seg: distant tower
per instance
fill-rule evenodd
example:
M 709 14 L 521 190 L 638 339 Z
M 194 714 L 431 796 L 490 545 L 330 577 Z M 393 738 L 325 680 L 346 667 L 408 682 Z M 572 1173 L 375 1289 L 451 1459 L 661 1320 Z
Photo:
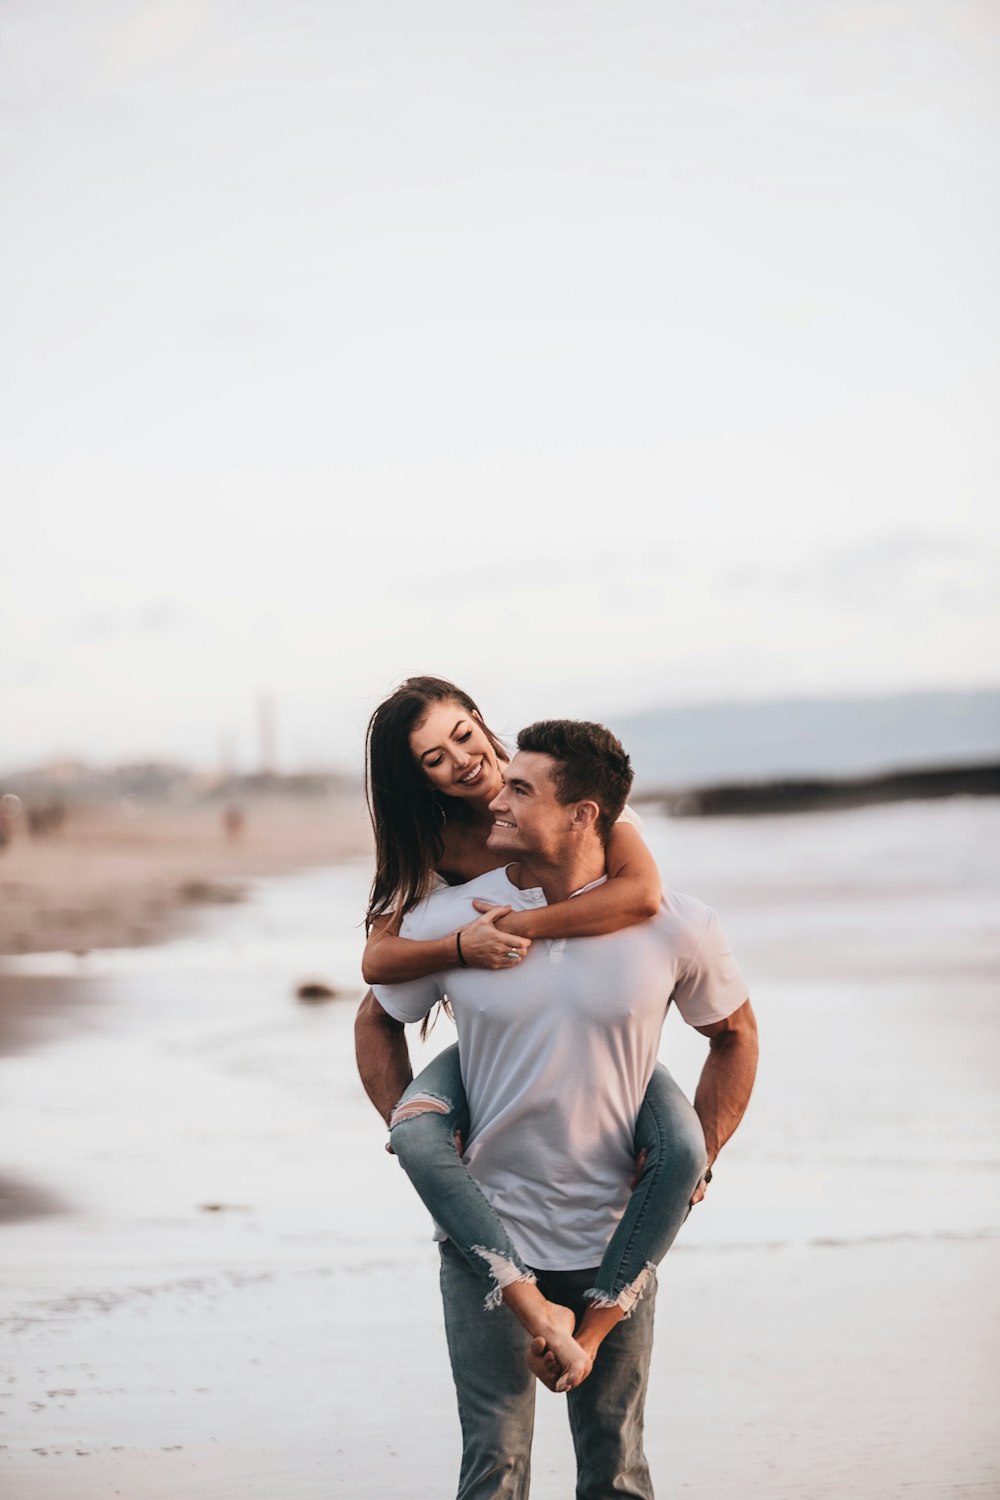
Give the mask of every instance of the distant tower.
M 228 782 L 232 777 L 234 771 L 235 761 L 233 750 L 233 741 L 231 733 L 227 730 L 222 729 L 219 736 L 219 779 L 224 783 Z
M 265 775 L 273 775 L 276 770 L 276 754 L 275 715 L 273 701 L 269 695 L 261 694 L 258 699 L 258 721 L 260 752 L 260 772 Z

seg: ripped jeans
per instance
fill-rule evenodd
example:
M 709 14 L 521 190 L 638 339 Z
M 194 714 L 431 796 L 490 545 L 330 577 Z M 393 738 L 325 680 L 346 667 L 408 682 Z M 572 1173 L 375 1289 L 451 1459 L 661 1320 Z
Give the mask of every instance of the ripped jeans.
M 390 1121 L 390 1145 L 434 1220 L 487 1286 L 486 1308 L 500 1305 L 504 1287 L 515 1282 L 534 1282 L 536 1277 L 519 1256 L 500 1219 L 462 1161 L 455 1146 L 454 1132 L 468 1133 L 468 1112 L 457 1043 L 437 1055 L 406 1089 Z M 586 1297 L 600 1307 L 620 1306 L 627 1316 L 640 1296 L 649 1273 L 665 1255 L 689 1212 L 691 1195 L 706 1170 L 706 1149 L 700 1121 L 686 1096 L 661 1064 L 656 1065 L 640 1109 L 635 1134 L 636 1157 L 645 1152 L 644 1166 Z

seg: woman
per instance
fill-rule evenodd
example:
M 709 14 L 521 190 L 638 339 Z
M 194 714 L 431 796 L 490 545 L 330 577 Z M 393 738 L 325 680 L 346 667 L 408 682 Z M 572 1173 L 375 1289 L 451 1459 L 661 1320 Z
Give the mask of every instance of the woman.
M 521 961 L 534 939 L 601 935 L 649 918 L 660 909 L 659 870 L 636 828 L 624 820 L 616 824 L 607 852 L 608 881 L 565 902 L 522 913 L 475 903 L 482 914 L 459 931 L 439 940 L 415 941 L 398 937 L 400 919 L 438 883 L 461 884 L 497 867 L 498 859 L 486 846 L 493 819 L 488 806 L 501 789 L 507 751 L 485 723 L 474 701 L 455 685 L 439 678 L 419 677 L 406 680 L 372 715 L 367 731 L 366 786 L 376 845 L 376 869 L 369 906 L 363 972 L 368 983 L 398 983 L 459 966 L 512 967 Z M 558 1390 L 569 1390 L 586 1378 L 602 1339 L 634 1306 L 650 1268 L 662 1258 L 682 1223 L 706 1165 L 704 1138 L 692 1106 L 664 1068 L 657 1066 L 642 1106 L 636 1133 L 637 1175 L 626 1211 L 604 1255 L 588 1309 L 575 1334 L 573 1313 L 544 1299 L 495 1213 L 462 1163 L 454 1142 L 467 1132 L 467 1114 L 456 1045 L 438 1055 L 406 1090 L 390 1121 L 390 1143 L 436 1222 L 491 1287 L 486 1306 L 504 1302 L 559 1368 Z

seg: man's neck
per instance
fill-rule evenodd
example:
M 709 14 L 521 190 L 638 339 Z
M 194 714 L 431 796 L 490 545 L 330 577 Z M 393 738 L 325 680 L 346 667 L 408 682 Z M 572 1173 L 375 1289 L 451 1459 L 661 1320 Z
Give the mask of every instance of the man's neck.
M 607 875 L 605 851 L 599 844 L 596 849 L 578 853 L 554 863 L 535 856 L 525 856 L 508 867 L 508 877 L 518 889 L 541 888 L 550 906 L 565 900 L 584 887 Z

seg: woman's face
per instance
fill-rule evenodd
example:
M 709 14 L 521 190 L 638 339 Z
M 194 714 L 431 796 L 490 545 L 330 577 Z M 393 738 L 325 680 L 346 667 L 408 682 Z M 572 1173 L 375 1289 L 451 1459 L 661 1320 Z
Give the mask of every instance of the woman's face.
M 410 733 L 409 741 L 412 754 L 429 782 L 442 794 L 472 800 L 493 799 L 503 783 L 497 755 L 477 715 L 470 714 L 455 700 L 448 699 L 432 705 L 424 718 Z

